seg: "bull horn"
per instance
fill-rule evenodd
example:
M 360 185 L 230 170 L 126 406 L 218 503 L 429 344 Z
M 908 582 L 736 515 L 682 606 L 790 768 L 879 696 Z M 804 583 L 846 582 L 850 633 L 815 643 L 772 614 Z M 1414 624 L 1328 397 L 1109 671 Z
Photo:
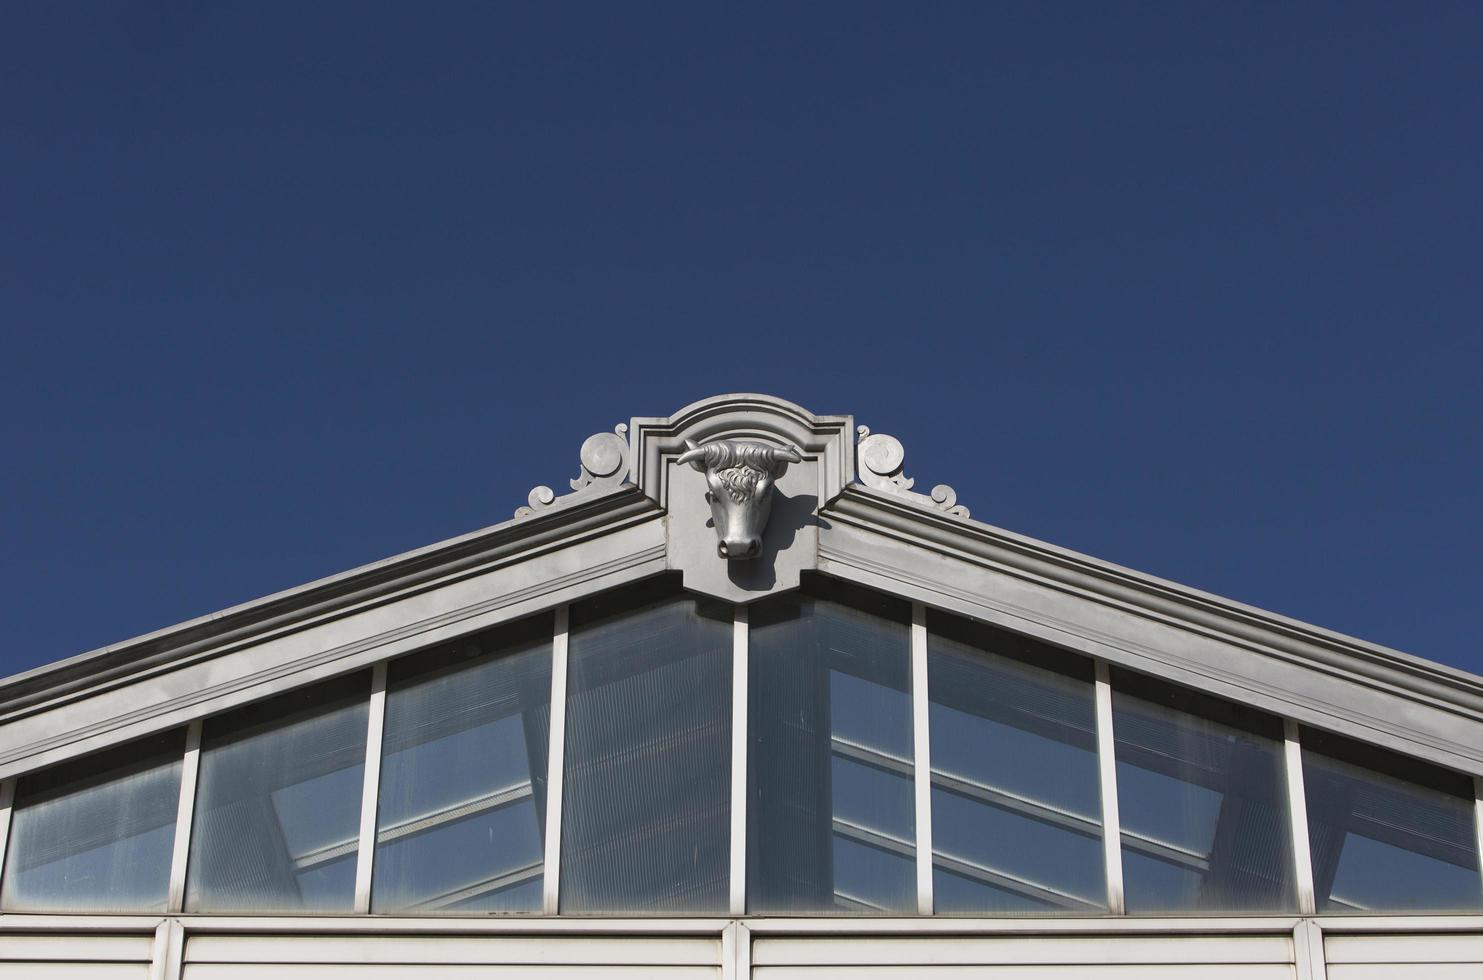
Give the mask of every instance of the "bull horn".
M 691 464 L 695 469 L 703 471 L 705 458 L 708 454 L 706 448 L 699 446 L 694 440 L 686 439 L 685 444 L 687 448 L 676 460 L 676 465 Z
M 802 462 L 802 458 L 798 451 L 788 446 L 782 447 L 759 447 L 763 450 L 762 455 L 766 468 L 775 478 L 780 478 L 785 472 L 789 464 Z

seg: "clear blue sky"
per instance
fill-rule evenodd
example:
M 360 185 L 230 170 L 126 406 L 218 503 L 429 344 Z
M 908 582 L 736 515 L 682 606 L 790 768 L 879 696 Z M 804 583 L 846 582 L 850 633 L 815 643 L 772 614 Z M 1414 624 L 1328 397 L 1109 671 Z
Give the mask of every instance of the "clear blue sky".
M 583 437 L 636 414 L 666 414 L 699 397 L 737 389 L 771 392 L 901 437 L 918 481 L 952 483 L 977 519 L 1474 671 L 1482 671 L 1483 444 L 1483 4 L 407 4 L 11 3 L 0 5 L 0 423 L 4 446 L 1 674 L 28 668 L 508 518 L 534 483 L 564 487 Z

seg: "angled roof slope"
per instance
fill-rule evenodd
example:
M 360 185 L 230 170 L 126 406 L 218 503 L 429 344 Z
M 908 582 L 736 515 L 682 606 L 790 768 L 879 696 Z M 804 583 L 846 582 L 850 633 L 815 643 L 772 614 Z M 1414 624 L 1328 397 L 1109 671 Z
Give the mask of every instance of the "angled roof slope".
M 538 486 L 510 521 L 0 680 L 0 777 L 13 775 L 597 592 L 666 571 L 680 572 L 687 588 L 740 604 L 797 586 L 802 572 L 821 572 L 1039 637 L 1066 648 L 1477 775 L 1483 775 L 1483 678 L 1141 573 L 971 520 L 949 486 L 921 494 L 904 472 L 900 442 L 855 425 L 851 416 L 818 416 L 787 401 L 755 393 L 706 398 L 664 418 L 639 418 L 588 439 L 580 451 L 581 471 L 565 496 Z M 676 463 L 687 445 L 728 438 L 796 447 L 802 460 L 781 477 L 761 559 L 743 564 L 718 559 L 702 475 Z

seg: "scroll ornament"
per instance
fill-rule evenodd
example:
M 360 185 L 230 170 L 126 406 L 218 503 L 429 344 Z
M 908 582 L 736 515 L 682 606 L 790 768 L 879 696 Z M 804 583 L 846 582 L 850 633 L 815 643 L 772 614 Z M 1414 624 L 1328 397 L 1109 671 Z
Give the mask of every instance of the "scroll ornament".
M 628 424 L 618 423 L 613 432 L 596 433 L 585 440 L 580 449 L 581 470 L 578 477 L 569 481 L 573 493 L 558 497 L 550 487 L 540 485 L 532 489 L 528 497 L 528 505 L 517 508 L 514 514 L 515 518 L 529 517 L 542 510 L 565 505 L 621 485 L 629 475 L 629 445 L 626 436 Z
M 964 506 L 957 505 L 957 495 L 952 487 L 944 484 L 934 486 L 930 495 L 912 491 L 915 480 L 903 475 L 904 447 L 894 436 L 872 432 L 864 425 L 858 427 L 857 459 L 859 479 L 867 486 L 926 505 L 956 517 L 969 518 L 969 510 Z

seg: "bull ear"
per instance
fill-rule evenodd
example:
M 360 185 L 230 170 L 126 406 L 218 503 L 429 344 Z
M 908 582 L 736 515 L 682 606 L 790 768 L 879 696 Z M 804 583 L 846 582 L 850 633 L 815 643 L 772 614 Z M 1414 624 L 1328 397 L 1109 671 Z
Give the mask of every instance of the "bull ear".
M 687 448 L 685 452 L 678 457 L 676 461 L 677 465 L 689 464 L 698 471 L 705 472 L 705 462 L 706 450 L 698 445 L 694 440 L 686 439 L 685 444 Z

